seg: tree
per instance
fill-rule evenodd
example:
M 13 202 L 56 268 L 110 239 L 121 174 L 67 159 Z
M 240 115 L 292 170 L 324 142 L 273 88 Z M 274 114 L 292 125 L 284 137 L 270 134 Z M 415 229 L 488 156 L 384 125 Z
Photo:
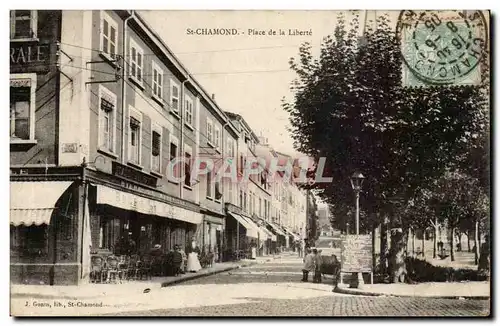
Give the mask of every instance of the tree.
M 300 47 L 298 59 L 290 59 L 290 67 L 298 75 L 292 86 L 294 97 L 292 103 L 284 102 L 283 107 L 290 115 L 291 131 L 296 149 L 318 161 L 320 157 L 327 157 L 325 175 L 333 178 L 333 183 L 316 183 L 313 187 L 326 202 L 340 210 L 346 211 L 343 207 L 353 205 L 352 194 L 349 178 L 354 171 L 361 171 L 367 178 L 363 186 L 360 203 L 374 223 L 380 223 L 389 213 L 391 228 L 397 232 L 392 236 L 396 241 L 391 252 L 397 270 L 392 277 L 393 281 L 400 281 L 404 276 L 404 237 L 402 233 L 411 222 L 395 208 L 393 197 L 397 197 L 402 207 L 406 206 L 419 190 L 429 188 L 451 166 L 458 165 L 466 155 L 467 145 L 478 133 L 485 116 L 478 114 L 478 103 L 484 103 L 484 93 L 476 87 L 447 87 L 405 88 L 401 83 L 401 54 L 399 42 L 386 16 L 378 16 L 375 29 L 367 28 L 362 47 L 358 43 L 358 18 L 355 13 L 350 20 L 350 27 L 346 26 L 345 18 L 341 13 L 333 36 L 326 37 L 322 45 L 319 58 L 314 58 L 308 43 Z

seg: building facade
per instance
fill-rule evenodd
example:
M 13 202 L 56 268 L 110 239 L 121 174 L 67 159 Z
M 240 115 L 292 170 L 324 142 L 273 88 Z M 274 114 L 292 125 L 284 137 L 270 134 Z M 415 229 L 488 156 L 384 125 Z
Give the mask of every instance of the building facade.
M 215 253 L 215 260 L 232 259 L 235 251 L 256 247 L 258 254 L 266 254 L 286 244 L 279 239 L 289 237 L 282 221 L 295 231 L 301 213 L 294 201 L 290 204 L 296 210 L 290 223 L 287 210 L 277 210 L 274 185 L 268 182 L 266 170 L 243 183 L 217 177 L 218 168 L 228 161 L 237 166 L 238 180 L 242 178 L 248 158 L 257 158 L 256 149 L 259 140 L 242 117 L 223 111 L 161 39 L 136 12 L 123 10 L 67 11 L 12 10 L 11 14 L 10 65 L 10 172 L 11 200 L 10 204 L 11 280 L 15 283 L 38 284 L 79 284 L 88 280 L 91 255 L 146 255 L 157 244 L 166 252 L 178 245 L 187 249 L 194 238 L 202 251 Z

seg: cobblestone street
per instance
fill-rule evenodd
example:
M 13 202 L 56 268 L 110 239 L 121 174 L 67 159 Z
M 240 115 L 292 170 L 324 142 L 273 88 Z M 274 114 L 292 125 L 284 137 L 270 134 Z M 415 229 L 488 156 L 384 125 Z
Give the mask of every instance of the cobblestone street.
M 286 257 L 282 259 L 278 259 L 268 263 L 240 269 L 194 280 L 178 285 L 161 289 L 166 293 L 170 291 L 183 289 L 196 298 L 192 300 L 201 303 L 196 306 L 177 309 L 142 309 L 138 311 L 129 311 L 117 313 L 122 316 L 282 316 L 488 316 L 490 300 L 460 300 L 425 298 L 379 297 L 355 296 L 332 293 L 332 286 L 326 283 L 331 281 L 325 279 L 324 284 L 300 283 L 300 274 L 301 260 L 295 257 Z M 201 302 L 200 298 L 207 291 L 212 291 L 210 302 Z M 166 302 L 174 298 L 166 295 L 165 300 L 165 306 L 172 306 Z M 234 303 L 226 304 L 227 297 L 231 297 Z

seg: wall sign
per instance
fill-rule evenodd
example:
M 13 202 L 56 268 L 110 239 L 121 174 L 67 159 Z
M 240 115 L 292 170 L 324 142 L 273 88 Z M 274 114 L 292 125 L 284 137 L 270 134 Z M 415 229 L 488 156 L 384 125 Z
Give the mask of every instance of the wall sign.
M 153 176 L 143 173 L 132 168 L 121 164 L 117 162 L 113 161 L 112 166 L 112 174 L 119 177 L 135 182 L 151 187 L 156 188 L 157 182 L 157 178 Z
M 372 272 L 372 242 L 371 235 L 346 235 L 341 237 L 341 272 Z
M 40 44 L 37 42 L 10 42 L 10 69 L 11 73 L 22 72 L 47 72 L 50 68 L 50 44 Z

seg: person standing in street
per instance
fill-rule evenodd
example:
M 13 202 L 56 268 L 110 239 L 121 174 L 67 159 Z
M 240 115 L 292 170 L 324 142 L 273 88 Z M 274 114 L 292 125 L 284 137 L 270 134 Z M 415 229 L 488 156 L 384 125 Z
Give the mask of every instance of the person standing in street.
M 313 249 L 314 259 L 314 277 L 313 282 L 316 283 L 320 283 L 322 282 L 321 271 L 321 266 L 322 262 L 321 255 L 321 250 Z
M 302 282 L 308 282 L 308 273 L 314 270 L 314 257 L 310 249 L 308 249 L 310 248 L 306 249 L 306 254 L 303 260 L 304 264 L 303 269 L 303 277 Z

